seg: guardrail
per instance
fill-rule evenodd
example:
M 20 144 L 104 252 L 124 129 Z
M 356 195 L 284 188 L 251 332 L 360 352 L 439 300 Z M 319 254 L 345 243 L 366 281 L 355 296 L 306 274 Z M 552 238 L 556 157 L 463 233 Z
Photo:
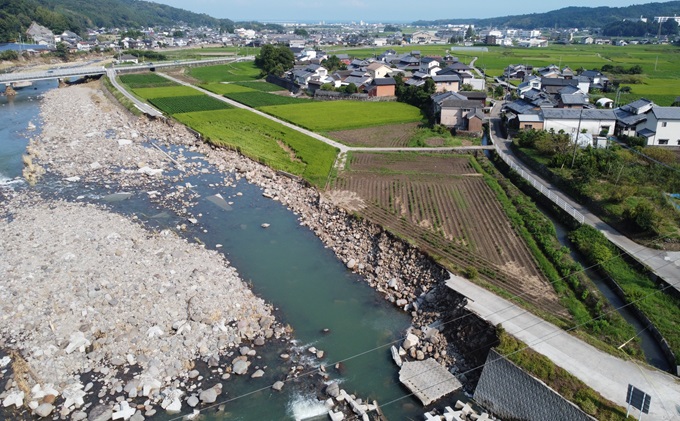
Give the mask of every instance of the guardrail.
M 505 152 L 501 150 L 497 142 L 492 140 L 498 155 L 508 166 L 519 174 L 536 189 L 558 206 L 570 215 L 581 224 L 585 224 L 585 218 L 583 214 L 561 198 L 548 187 L 529 173 L 515 163 Z

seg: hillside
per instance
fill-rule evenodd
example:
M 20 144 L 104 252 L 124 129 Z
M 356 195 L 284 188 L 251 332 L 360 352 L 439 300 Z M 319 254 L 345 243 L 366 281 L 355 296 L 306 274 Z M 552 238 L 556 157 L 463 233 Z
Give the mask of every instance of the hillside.
M 28 28 L 33 20 L 58 33 L 67 29 L 80 34 L 87 27 L 109 27 L 132 28 L 163 26 L 173 26 L 181 22 L 194 26 L 202 26 L 219 27 L 228 31 L 233 31 L 233 22 L 228 19 L 217 19 L 205 14 L 199 14 L 165 5 L 139 0 L 0 0 L 0 43 L 15 39 Z
M 619 21 L 625 18 L 634 19 L 642 16 L 651 18 L 655 16 L 671 16 L 680 14 L 680 0 L 661 3 L 651 3 L 621 7 L 568 7 L 544 13 L 540 13 L 500 17 L 484 19 L 444 19 L 432 21 L 417 21 L 412 24 L 418 26 L 424 26 L 471 23 L 478 27 L 510 27 L 524 29 L 530 29 L 542 27 L 563 28 L 603 27 L 612 22 Z

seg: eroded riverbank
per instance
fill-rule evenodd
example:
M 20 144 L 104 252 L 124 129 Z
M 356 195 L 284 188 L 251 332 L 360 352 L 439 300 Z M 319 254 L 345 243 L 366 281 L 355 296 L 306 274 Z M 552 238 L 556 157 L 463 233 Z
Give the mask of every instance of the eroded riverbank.
M 89 86 L 78 86 L 49 92 L 43 105 L 44 129 L 40 137 L 31 142 L 28 170 L 39 175 L 41 166 L 65 184 L 99 185 L 145 193 L 151 201 L 172 209 L 187 219 L 175 229 L 200 228 L 204 215 L 191 213 L 191 205 L 198 200 L 186 177 L 210 171 L 192 154 L 201 152 L 224 176 L 219 184 L 232 187 L 241 177 L 262 187 L 266 196 L 282 203 L 297 213 L 301 224 L 308 225 L 340 258 L 348 268 L 360 274 L 389 301 L 410 312 L 414 320 L 412 331 L 421 337 L 419 344 L 405 351 L 415 359 L 430 356 L 450 366 L 464 362 L 442 334 L 424 328 L 445 313 L 423 311 L 437 301 L 434 287 L 445 274 L 414 248 L 385 233 L 378 227 L 354 218 L 300 182 L 280 175 L 233 152 L 214 149 L 200 142 L 182 126 L 134 118 L 110 102 L 100 91 Z M 159 340 L 166 334 L 195 337 L 197 342 L 172 344 L 197 358 L 222 375 L 235 370 L 236 361 L 253 356 L 237 342 L 260 343 L 267 337 L 287 336 L 282 327 L 273 323 L 270 307 L 244 291 L 244 306 L 250 307 L 252 318 L 224 313 L 226 333 L 209 306 L 199 311 L 190 290 L 198 283 L 202 294 L 208 295 L 213 281 L 229 274 L 236 279 L 239 292 L 243 283 L 220 255 L 180 239 L 170 230 L 152 234 L 122 217 L 97 207 L 21 196 L 7 202 L 7 229 L 30 232 L 31 218 L 45 218 L 47 231 L 60 224 L 76 251 L 70 259 L 88 259 L 92 251 L 101 252 L 103 262 L 92 266 L 105 272 L 80 273 L 81 279 L 94 278 L 107 280 L 104 290 L 88 284 L 80 294 L 88 298 L 91 290 L 96 304 L 118 316 L 119 322 L 139 328 L 135 339 L 104 322 L 105 331 L 112 336 L 95 338 L 88 321 L 96 312 L 83 313 L 77 301 L 66 310 L 73 314 L 72 333 L 90 342 L 82 353 L 88 357 L 98 340 L 116 347 L 120 336 L 123 344 L 157 349 L 148 344 L 148 336 Z M 146 393 L 142 383 L 130 381 L 131 374 L 142 376 L 130 366 L 146 364 L 143 352 L 122 352 L 122 348 L 93 354 L 91 359 L 104 367 L 109 404 L 102 409 L 121 411 L 111 403 L 125 397 L 133 404 L 135 395 Z M 162 385 L 145 406 L 139 409 L 138 417 L 155 410 L 153 403 L 188 404 L 190 396 L 211 388 L 188 380 L 194 373 L 190 357 L 186 365 L 162 360 Z M 126 312 L 132 308 L 137 313 L 159 308 L 173 316 L 155 325 L 165 324 L 162 334 L 151 326 L 144 330 L 143 318 L 136 316 L 130 319 Z M 136 278 L 136 265 L 142 260 L 141 243 L 147 236 L 150 242 L 143 250 L 153 252 L 146 257 L 157 272 L 176 271 L 170 276 L 155 278 L 156 273 L 148 273 L 147 278 Z M 46 248 L 47 255 L 38 259 L 51 263 L 37 266 L 48 281 L 66 253 L 55 241 L 56 249 Z M 148 294 L 142 289 L 155 287 L 172 296 L 174 301 L 156 301 L 151 295 L 140 303 L 127 296 Z M 71 358 L 81 347 L 66 352 L 72 338 L 61 330 L 62 338 L 55 342 L 55 355 Z M 100 375 L 103 369 L 74 364 L 65 370 L 67 382 L 54 380 L 53 385 L 68 383 L 69 376 L 90 371 Z M 170 269 L 172 262 L 187 254 L 198 260 L 183 264 L 194 265 L 198 272 Z M 117 277 L 139 284 L 114 294 L 105 291 Z M 8 247 L 16 252 L 15 272 L 25 275 L 21 261 L 31 249 L 16 249 L 8 240 Z M 27 325 L 13 327 L 18 333 L 44 322 L 45 315 L 37 313 Z M 148 144 L 152 140 L 172 149 L 171 158 Z M 171 395 L 188 384 L 193 388 L 181 398 L 165 400 Z M 177 242 L 177 249 L 158 251 L 165 241 Z M 21 346 L 24 357 L 30 365 L 34 361 L 29 348 Z M 214 197 L 220 206 L 229 206 L 230 197 Z M 42 237 L 44 243 L 59 237 L 59 230 Z M 82 408 L 63 409 L 63 405 L 56 410 L 80 415 Z M 24 210 L 25 204 L 35 200 L 34 213 Z M 212 266 L 220 266 L 226 273 L 211 273 Z M 213 298 L 224 297 L 225 291 L 217 289 Z M 172 189 L 159 191 L 162 183 L 172 185 Z M 72 293 L 58 289 L 55 293 L 68 297 Z M 138 227 L 139 232 L 128 232 L 128 225 Z M 44 397 L 31 400 L 39 404 L 46 403 Z M 213 332 L 218 339 L 216 348 L 211 341 Z M 23 341 L 4 344 L 11 349 Z M 121 267 L 108 265 L 117 258 Z M 116 378 L 111 371 L 128 375 Z M 41 331 L 48 335 L 52 328 L 45 327 Z M 214 354 L 217 346 L 221 359 Z

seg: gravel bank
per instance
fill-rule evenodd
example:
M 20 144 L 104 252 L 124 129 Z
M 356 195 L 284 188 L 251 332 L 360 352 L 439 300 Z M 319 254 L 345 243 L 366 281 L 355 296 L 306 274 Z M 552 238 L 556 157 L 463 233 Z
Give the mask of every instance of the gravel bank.
M 265 338 L 285 336 L 285 330 L 274 321 L 269 307 L 249 291 L 221 255 L 183 241 L 171 232 L 152 233 L 118 215 L 95 206 L 40 200 L 23 196 L 5 202 L 5 214 L 12 218 L 0 220 L 0 254 L 9 256 L 0 263 L 0 293 L 3 304 L 0 328 L 5 349 L 18 349 L 31 370 L 25 374 L 26 384 L 12 380 L 0 399 L 11 404 L 23 387 L 22 401 L 34 411 L 61 412 L 62 417 L 106 411 L 138 416 L 154 414 L 158 406 L 171 410 L 197 400 L 181 390 L 179 380 L 188 378 L 197 357 L 213 365 L 218 374 L 247 369 L 247 355 L 233 359 L 240 342 L 263 344 Z M 421 252 L 365 220 L 359 220 L 299 180 L 285 177 L 236 153 L 206 145 L 181 125 L 134 117 L 111 102 L 107 95 L 91 84 L 49 91 L 42 104 L 43 131 L 28 147 L 27 175 L 37 180 L 43 170 L 70 182 L 112 184 L 121 189 L 150 191 L 162 184 L 178 186 L 184 174 L 209 171 L 202 164 L 183 155 L 186 151 L 201 152 L 224 176 L 227 185 L 242 177 L 262 187 L 263 194 L 289 207 L 351 270 L 362 274 L 369 284 L 414 319 L 411 332 L 420 338 L 402 352 L 407 358 L 424 359 L 430 356 L 449 367 L 463 363 L 453 347 L 440 332 L 426 327 L 445 316 L 436 305 L 448 291 L 437 287 L 447 274 Z M 193 196 L 189 188 L 177 188 L 173 194 L 151 197 L 200 225 L 200 215 L 190 215 L 187 210 Z M 93 387 L 83 383 L 81 373 L 92 375 L 102 389 L 98 396 L 113 395 L 102 407 L 81 403 L 82 391 Z M 150 140 L 159 145 L 180 145 L 179 151 L 170 157 L 149 145 Z M 135 396 L 148 396 L 142 407 L 133 411 Z M 239 298 L 228 305 L 220 298 L 223 294 Z M 52 393 L 61 394 L 53 409 L 43 405 L 53 402 Z M 35 393 L 29 390 L 34 384 L 40 384 Z M 131 366 L 140 368 L 129 376 Z

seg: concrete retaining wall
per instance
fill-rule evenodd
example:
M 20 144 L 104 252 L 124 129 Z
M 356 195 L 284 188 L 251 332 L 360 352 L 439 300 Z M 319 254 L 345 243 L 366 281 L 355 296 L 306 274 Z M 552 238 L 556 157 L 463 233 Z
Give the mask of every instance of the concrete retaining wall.
M 547 420 L 556 421 L 594 421 L 595 419 L 586 414 L 573 404 L 565 399 L 541 381 L 533 377 L 493 350 L 490 350 L 488 357 L 474 394 L 474 399 L 481 405 L 497 416 L 505 420 L 543 421 Z

